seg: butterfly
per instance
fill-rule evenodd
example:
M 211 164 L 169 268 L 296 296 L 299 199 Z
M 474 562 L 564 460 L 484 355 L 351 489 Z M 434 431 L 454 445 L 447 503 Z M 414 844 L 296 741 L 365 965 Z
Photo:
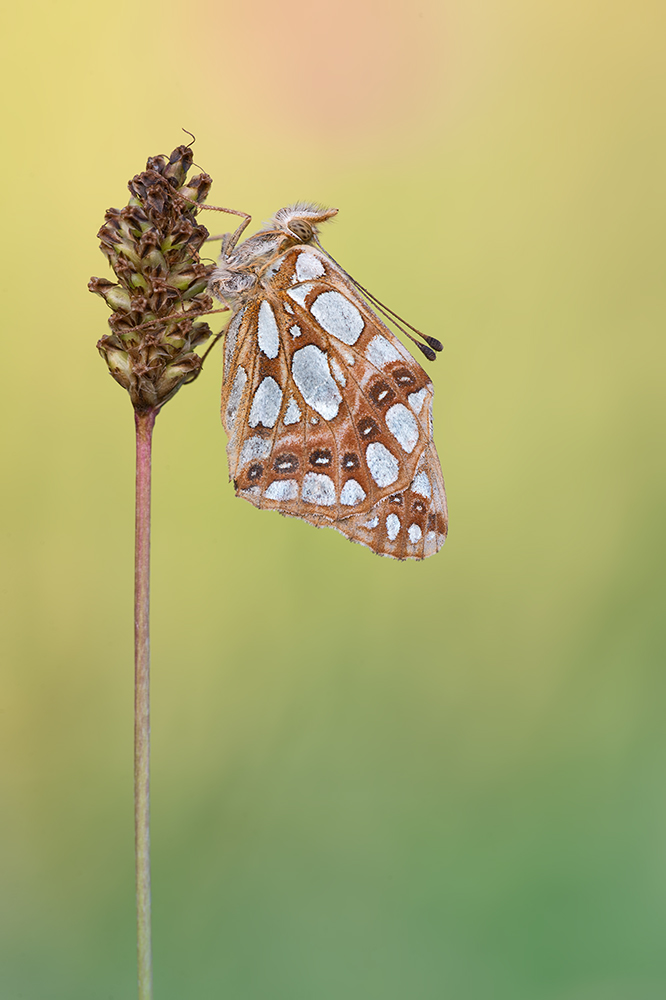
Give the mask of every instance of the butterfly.
M 427 345 L 419 343 L 397 322 L 399 318 L 353 280 L 319 244 L 318 227 L 338 212 L 304 202 L 280 209 L 263 230 L 239 243 L 249 215 L 235 233 L 222 236 L 222 254 L 209 282 L 209 291 L 234 311 L 225 334 L 221 417 L 227 434 L 229 470 L 237 494 L 255 506 L 302 519 L 317 527 L 330 527 L 379 554 L 398 559 L 421 560 L 437 552 L 446 540 L 447 508 L 441 468 L 433 440 L 432 419 L 433 386 L 427 374 L 373 310 L 370 301 L 432 360 L 442 344 L 421 334 Z

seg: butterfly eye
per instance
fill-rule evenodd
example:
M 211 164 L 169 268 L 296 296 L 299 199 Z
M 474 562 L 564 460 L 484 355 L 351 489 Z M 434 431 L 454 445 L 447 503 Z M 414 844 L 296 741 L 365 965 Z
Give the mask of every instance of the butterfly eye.
M 307 221 L 300 219 L 295 219 L 289 225 L 289 230 L 299 241 L 304 243 L 309 241 L 313 235 L 313 230 L 311 225 Z

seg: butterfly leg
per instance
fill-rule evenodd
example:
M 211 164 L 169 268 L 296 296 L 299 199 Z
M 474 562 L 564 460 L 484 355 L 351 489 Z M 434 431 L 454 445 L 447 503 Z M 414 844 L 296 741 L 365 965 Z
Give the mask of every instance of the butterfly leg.
M 220 237 L 209 237 L 210 240 L 222 239 L 223 243 L 222 251 L 226 254 L 234 248 L 238 242 L 242 234 L 251 221 L 252 217 L 248 214 L 241 211 L 210 205 L 200 205 L 202 209 L 221 212 L 234 215 L 240 216 L 244 219 L 234 233 L 230 234 L 225 234 Z
M 220 340 L 223 335 L 223 330 L 215 335 L 213 339 L 206 349 L 201 358 L 201 365 L 198 371 L 194 375 L 190 381 L 192 381 L 199 376 L 202 370 L 204 362 L 217 342 Z
M 238 241 L 240 235 L 245 227 L 245 224 L 233 233 L 228 233 L 207 237 L 205 242 L 221 241 L 220 256 L 221 260 L 227 258 L 232 251 Z

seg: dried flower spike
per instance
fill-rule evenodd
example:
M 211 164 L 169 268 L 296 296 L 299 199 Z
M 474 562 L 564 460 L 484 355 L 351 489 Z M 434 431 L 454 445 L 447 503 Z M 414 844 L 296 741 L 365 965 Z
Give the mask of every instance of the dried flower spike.
M 195 318 L 211 311 L 214 305 L 206 290 L 214 266 L 201 264 L 198 251 L 209 234 L 205 227 L 196 223 L 197 206 L 203 204 L 213 180 L 204 172 L 186 182 L 193 157 L 190 147 L 178 146 L 167 160 L 166 156 L 149 157 L 145 170 L 127 183 L 132 196 L 125 209 L 109 209 L 99 233 L 101 247 L 116 275 L 117 283 L 93 276 L 88 289 L 103 297 L 113 312 L 109 320 L 112 333 L 101 338 L 97 346 L 113 377 L 128 391 L 136 412 L 157 411 L 184 384 L 194 379 L 201 368 L 201 358 L 194 350 L 213 334 L 207 322 L 195 322 Z

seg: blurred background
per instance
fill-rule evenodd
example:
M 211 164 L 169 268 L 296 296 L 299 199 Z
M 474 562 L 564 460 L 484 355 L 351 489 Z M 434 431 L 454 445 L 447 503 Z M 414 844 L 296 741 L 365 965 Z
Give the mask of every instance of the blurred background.
M 0 999 L 5 1000 L 122 1000 L 135 996 L 132 775 L 133 422 L 128 396 L 110 379 L 94 345 L 107 328 L 107 306 L 85 288 L 90 275 L 110 276 L 95 237 L 107 207 L 126 204 L 128 178 L 195 133 L 195 161 L 215 178 L 210 201 L 251 212 L 257 224 L 294 199 L 312 199 L 340 209 L 324 245 L 373 294 L 446 345 L 435 366 L 435 430 L 450 501 L 450 538 L 442 553 L 420 565 L 386 561 L 330 532 L 256 510 L 232 496 L 219 417 L 220 351 L 158 418 L 155 438 L 153 528 L 153 885 L 156 1000 L 208 997 L 261 1000 L 656 1000 L 666 992 L 666 833 L 663 650 L 664 478 L 662 445 L 665 9 L 658 1 L 532 3 L 527 0 L 340 0 L 335 4 L 117 1 L 113 6 L 38 1 L 6 11 L 3 65 L 5 163 L 3 222 L 2 613 L 3 638 Z

